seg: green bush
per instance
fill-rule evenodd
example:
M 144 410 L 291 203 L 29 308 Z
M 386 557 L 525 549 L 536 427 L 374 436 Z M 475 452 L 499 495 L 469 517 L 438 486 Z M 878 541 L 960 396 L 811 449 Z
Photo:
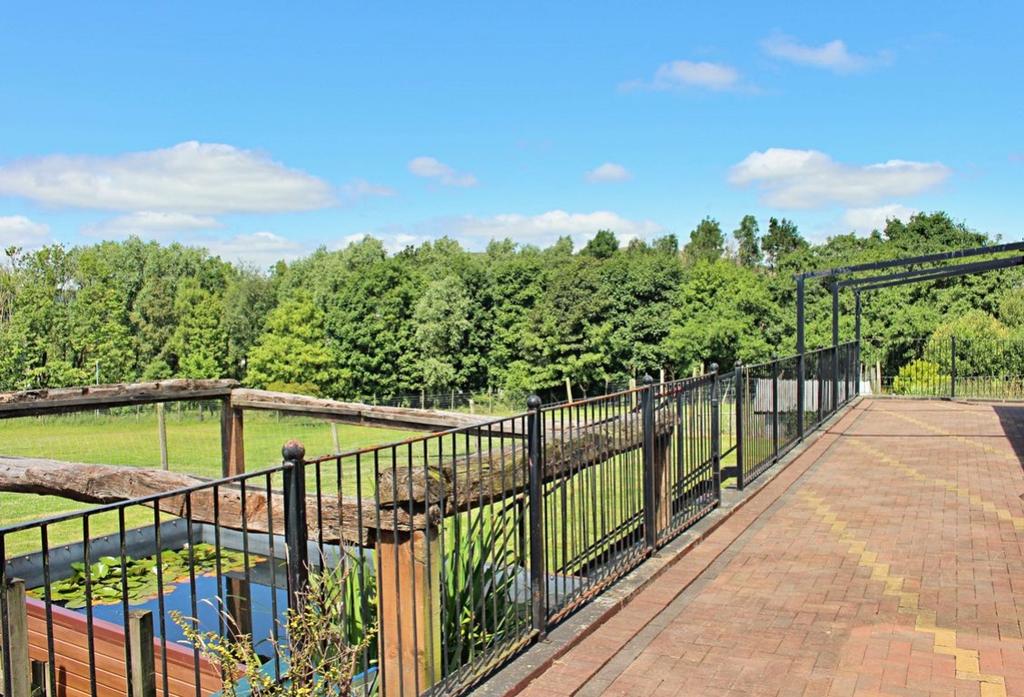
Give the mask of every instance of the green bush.
M 948 393 L 951 383 L 949 374 L 942 374 L 939 364 L 919 358 L 900 368 L 898 375 L 894 378 L 892 388 L 894 394 L 907 395 L 932 395 Z

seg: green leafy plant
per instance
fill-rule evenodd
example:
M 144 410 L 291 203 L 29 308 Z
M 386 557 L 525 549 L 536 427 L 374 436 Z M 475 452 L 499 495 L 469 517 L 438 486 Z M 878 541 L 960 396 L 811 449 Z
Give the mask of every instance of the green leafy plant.
M 514 599 L 518 567 L 514 551 L 508 544 L 517 537 L 515 517 L 499 504 L 466 516 L 466 528 L 451 537 L 455 542 L 443 565 L 442 590 L 443 616 L 442 641 L 448 664 L 452 668 L 468 664 L 475 657 L 493 647 L 504 636 L 514 634 L 522 611 Z
M 288 608 L 284 625 L 288 641 L 275 644 L 274 651 L 285 670 L 280 681 L 264 668 L 264 662 L 255 651 L 251 636 L 234 633 L 222 637 L 219 633 L 199 631 L 197 621 L 172 611 L 172 619 L 182 628 L 187 640 L 208 660 L 220 669 L 223 679 L 223 697 L 246 695 L 257 697 L 348 697 L 361 657 L 373 642 L 377 626 L 362 625 L 363 634 L 357 642 L 350 641 L 347 617 L 350 571 L 343 563 L 333 567 L 327 565 L 309 575 L 309 584 L 297 608 Z M 225 619 L 237 629 L 228 613 L 224 612 Z
M 941 374 L 940 367 L 937 363 L 921 359 L 917 359 L 901 367 L 898 374 L 893 380 L 893 393 L 904 395 L 920 395 L 943 394 L 950 389 L 950 376 Z
M 221 573 L 245 569 L 244 553 L 221 549 L 219 556 L 215 545 L 200 543 L 182 550 L 164 550 L 161 554 L 139 559 L 124 557 L 124 564 L 119 557 L 104 556 L 87 568 L 92 604 L 115 604 L 123 601 L 125 585 L 128 600 L 134 603 L 156 596 L 160 592 L 158 568 L 163 581 L 165 593 L 172 592 L 175 583 L 189 576 L 191 565 L 197 575 L 216 572 L 219 558 Z M 73 575 L 50 584 L 50 596 L 53 601 L 63 604 L 67 609 L 79 609 L 87 605 L 86 580 L 86 565 L 82 562 L 71 563 Z M 45 586 L 29 590 L 31 596 L 41 599 L 45 597 Z M 250 555 L 250 564 L 258 563 L 262 558 Z

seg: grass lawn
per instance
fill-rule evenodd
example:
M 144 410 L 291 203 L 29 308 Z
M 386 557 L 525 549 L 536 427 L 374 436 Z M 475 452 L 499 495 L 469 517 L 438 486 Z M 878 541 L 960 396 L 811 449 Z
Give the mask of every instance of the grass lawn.
M 158 468 L 161 462 L 156 413 L 152 408 L 128 409 L 107 413 L 83 413 L 45 417 L 32 417 L 0 421 L 0 454 L 80 462 Z M 249 472 L 281 464 L 281 445 L 295 437 L 304 443 L 308 457 L 335 452 L 334 437 L 329 423 L 312 418 L 287 416 L 269 412 L 246 411 L 244 429 L 246 462 Z M 220 417 L 216 411 L 201 414 L 195 409 L 179 411 L 172 405 L 166 411 L 168 469 L 214 479 L 221 474 Z M 450 459 L 455 454 L 488 447 L 488 442 L 457 436 L 431 440 L 428 448 L 418 446 L 381 450 L 376 463 L 369 457 L 362 457 L 361 496 L 372 497 L 375 488 L 374 469 L 382 471 L 392 467 L 392 458 L 399 467 L 422 466 L 424 457 L 433 463 Z M 56 514 L 90 508 L 86 504 L 62 498 L 0 492 L 0 526 L 39 519 Z M 342 451 L 395 442 L 418 434 L 406 431 L 338 424 L 338 445 Z M 5 540 L 6 554 L 12 556 L 40 549 L 39 531 L 10 534 Z M 82 523 L 78 519 L 52 526 L 48 533 L 51 546 L 82 539 Z M 321 467 L 321 491 L 329 498 L 338 493 L 338 461 L 327 461 Z M 116 532 L 119 527 L 116 512 L 90 516 L 90 536 Z M 356 496 L 356 458 L 348 457 L 341 461 L 342 494 Z M 152 524 L 152 510 L 142 507 L 126 509 L 125 524 L 129 528 Z M 316 468 L 307 468 L 307 490 L 315 492 Z M 734 463 L 734 454 L 724 457 L 723 466 Z M 251 484 L 261 488 L 267 481 L 259 477 Z M 280 477 L 273 477 L 272 487 L 281 488 Z M 730 439 L 723 433 L 723 449 L 729 447 Z M 611 504 L 617 509 L 622 503 Z
M 161 463 L 156 414 L 151 408 L 107 414 L 84 413 L 44 417 L 30 417 L 0 421 L 0 454 L 81 462 L 159 468 Z M 296 438 L 304 443 L 308 457 L 334 452 L 333 435 L 329 424 L 321 420 L 250 411 L 246 413 L 244 434 L 247 469 L 255 470 L 281 463 L 281 447 L 289 439 Z M 166 413 L 168 468 L 173 471 L 213 478 L 221 475 L 220 417 L 218 413 L 207 411 L 201 421 L 197 410 L 177 411 L 170 406 Z M 33 520 L 65 512 L 86 509 L 89 505 L 63 498 L 28 494 L 0 493 L 0 526 Z M 415 434 L 405 431 L 340 424 L 337 428 L 340 449 L 346 450 L 405 439 Z M 7 557 L 22 554 L 40 548 L 38 532 L 10 534 L 5 541 Z M 80 520 L 55 525 L 49 532 L 50 546 L 81 539 L 82 528 Z M 101 514 L 90 519 L 90 535 L 117 532 L 118 524 L 116 514 Z M 130 528 L 153 523 L 152 510 L 134 507 L 126 511 L 126 525 Z M 323 467 L 322 480 L 325 492 L 337 492 L 335 466 L 331 463 Z M 354 493 L 354 484 L 346 480 L 355 475 L 345 471 L 345 494 Z M 308 478 L 312 486 L 316 474 L 311 469 Z

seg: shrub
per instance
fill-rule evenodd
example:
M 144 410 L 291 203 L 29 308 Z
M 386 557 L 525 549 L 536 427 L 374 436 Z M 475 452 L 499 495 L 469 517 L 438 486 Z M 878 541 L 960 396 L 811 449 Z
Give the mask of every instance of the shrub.
M 949 390 L 950 384 L 950 376 L 941 374 L 940 367 L 937 363 L 921 359 L 917 359 L 901 367 L 898 374 L 893 381 L 893 393 L 904 395 L 924 395 L 943 394 Z

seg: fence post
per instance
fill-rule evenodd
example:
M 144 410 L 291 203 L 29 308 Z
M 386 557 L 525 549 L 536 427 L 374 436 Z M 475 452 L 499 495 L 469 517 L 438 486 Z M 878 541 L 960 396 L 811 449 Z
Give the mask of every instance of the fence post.
M 529 526 L 530 548 L 530 569 L 532 628 L 542 636 L 546 634 L 547 620 L 547 587 L 544 538 L 543 501 L 543 481 L 544 469 L 542 445 L 541 440 L 543 427 L 540 397 L 534 394 L 528 398 L 527 434 L 529 465 Z
M 157 697 L 155 672 L 153 619 L 151 612 L 135 610 L 129 613 L 131 672 L 130 677 L 132 697 Z
M 720 441 L 719 384 L 719 367 L 717 363 L 711 363 L 710 368 L 712 376 L 711 397 L 711 451 L 713 475 L 714 491 L 717 505 L 721 503 L 721 491 L 722 487 L 721 474 Z
M 779 451 L 779 399 L 778 395 L 779 387 L 779 372 L 781 367 L 779 361 L 779 357 L 775 354 L 772 358 L 772 403 L 771 407 L 772 421 L 772 437 L 773 463 L 778 461 Z
M 245 472 L 244 438 L 244 418 L 242 409 L 233 406 L 230 397 L 222 401 L 221 424 L 222 476 L 227 477 L 234 476 Z
M 657 542 L 657 527 L 656 516 L 658 507 L 655 488 L 654 445 L 653 378 L 649 375 L 645 375 L 642 380 L 643 387 L 641 394 L 642 440 L 644 518 L 645 542 L 648 549 L 655 549 Z
M 6 637 L 9 643 L 0 648 L 8 656 L 10 673 L 5 682 L 11 687 L 11 697 L 30 697 L 31 689 L 31 665 L 29 653 L 28 623 L 25 582 L 18 578 L 9 578 L 6 588 L 0 589 L 6 594 L 7 626 Z
M 163 402 L 158 402 L 155 407 L 157 417 L 158 435 L 158 441 L 161 463 L 161 469 L 168 470 L 169 466 L 167 443 L 166 427 L 165 406 Z
M 745 487 L 744 468 L 744 449 L 743 445 L 744 437 L 744 415 L 745 377 L 742 362 L 737 360 L 734 367 L 735 395 L 736 451 L 736 483 L 737 489 L 741 490 Z
M 296 610 L 300 608 L 304 594 L 308 584 L 308 532 L 306 512 L 304 446 L 297 440 L 289 440 L 282 449 L 285 468 L 283 472 L 284 486 L 284 512 L 287 555 L 288 605 L 290 609 Z
M 956 395 L 957 365 L 956 367 L 956 337 L 951 335 L 951 387 L 950 391 L 951 399 L 955 399 Z

